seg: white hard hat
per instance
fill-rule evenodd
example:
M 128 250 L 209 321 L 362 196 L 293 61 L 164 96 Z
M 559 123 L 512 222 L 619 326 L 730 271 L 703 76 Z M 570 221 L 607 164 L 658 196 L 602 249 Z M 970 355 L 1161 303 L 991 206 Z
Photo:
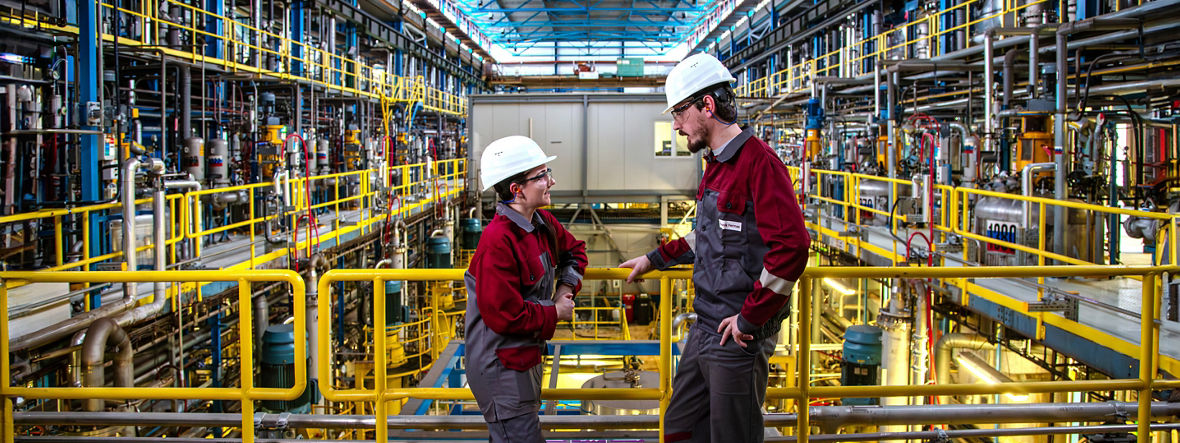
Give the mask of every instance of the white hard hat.
M 696 53 L 686 58 L 674 67 L 666 78 L 665 91 L 668 106 L 662 113 L 667 113 L 680 102 L 709 87 L 722 83 L 727 83 L 736 81 L 728 69 L 715 57 L 706 53 Z
M 557 156 L 547 156 L 536 142 L 526 136 L 508 136 L 494 141 L 487 146 L 482 153 L 480 166 L 481 192 L 490 189 L 496 184 L 514 175 L 531 169 L 554 160 Z

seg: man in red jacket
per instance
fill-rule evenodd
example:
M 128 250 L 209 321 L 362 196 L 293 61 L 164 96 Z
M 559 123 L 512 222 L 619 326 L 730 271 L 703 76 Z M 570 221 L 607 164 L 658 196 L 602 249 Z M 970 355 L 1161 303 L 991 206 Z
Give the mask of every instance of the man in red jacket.
M 700 53 L 686 58 L 670 72 L 665 87 L 669 110 L 674 118 L 674 129 L 687 138 L 690 152 L 705 151 L 706 168 L 697 192 L 697 218 L 694 232 L 620 265 L 632 269 L 629 282 L 653 268 L 664 269 L 675 264 L 692 263 L 696 296 L 693 307 L 698 317 L 689 334 L 673 384 L 673 393 L 665 418 L 665 441 L 762 442 L 764 431 L 761 409 L 768 381 L 768 361 L 776 346 L 776 336 L 789 312 L 789 297 L 808 260 L 810 241 L 787 169 L 766 143 L 735 124 L 737 117 L 734 95 L 729 83 L 735 80 L 726 67 L 711 55 Z

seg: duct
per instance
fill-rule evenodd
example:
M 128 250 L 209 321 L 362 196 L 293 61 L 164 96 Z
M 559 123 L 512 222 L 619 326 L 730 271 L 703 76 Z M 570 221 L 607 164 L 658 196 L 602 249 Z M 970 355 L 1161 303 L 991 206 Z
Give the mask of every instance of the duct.
M 957 333 L 951 333 L 943 336 L 935 345 L 935 363 L 936 383 L 940 385 L 950 384 L 950 363 L 953 350 L 958 348 L 977 349 L 991 349 L 995 347 L 982 336 Z M 945 405 L 949 403 L 949 396 L 939 396 L 939 403 Z M 975 407 L 982 405 L 969 405 Z
M 105 382 L 105 374 L 103 356 L 108 342 L 114 343 L 118 351 L 114 363 L 115 373 L 115 385 L 119 387 L 133 387 L 133 378 L 132 347 L 128 336 L 120 326 L 108 317 L 96 321 L 87 329 L 86 337 L 82 345 L 82 361 L 85 372 L 84 379 L 85 385 L 89 387 L 103 386 Z M 91 412 L 102 411 L 104 400 L 91 398 L 85 401 L 85 410 Z
M 1056 171 L 1059 165 L 1052 163 L 1032 163 L 1025 166 L 1021 172 L 1021 187 L 1023 196 L 1028 197 L 1032 197 L 1032 178 L 1035 173 L 1041 171 Z M 1023 201 L 1024 211 L 1024 226 L 1031 228 L 1032 224 L 1031 211 L 1031 202 Z M 1063 220 L 1062 215 L 1055 212 L 1053 220 Z
M 688 336 L 682 333 L 681 332 L 681 327 L 686 323 L 694 324 L 697 320 L 698 316 L 695 312 L 686 312 L 677 315 L 673 320 L 672 329 L 673 336 L 671 340 L 675 341 L 686 342 Z
M 1014 80 L 1015 60 L 1020 51 L 1016 48 L 1010 48 L 1005 54 L 1003 58 L 1002 73 L 1003 80 L 1002 97 L 1002 104 L 1004 109 L 1009 109 L 1012 95 Z

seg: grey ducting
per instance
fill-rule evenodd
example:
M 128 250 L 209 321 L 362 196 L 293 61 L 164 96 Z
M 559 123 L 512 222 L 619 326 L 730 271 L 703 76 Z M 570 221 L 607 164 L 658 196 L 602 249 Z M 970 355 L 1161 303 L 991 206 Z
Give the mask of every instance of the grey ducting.
M 103 386 L 105 382 L 105 373 L 103 356 L 108 343 L 113 343 L 117 351 L 114 363 L 115 375 L 115 385 L 119 387 L 133 387 L 133 350 L 128 336 L 120 326 L 109 318 L 103 318 L 96 321 L 89 327 L 82 345 L 82 360 L 84 371 L 84 384 L 88 387 L 94 387 Z M 85 401 L 85 410 L 94 412 L 103 410 L 103 399 L 90 398 Z
M 935 368 L 937 384 L 942 385 L 950 384 L 950 364 L 953 349 L 970 349 L 974 350 L 985 349 L 991 349 L 995 347 L 984 337 L 979 335 L 956 333 L 951 333 L 943 336 L 935 345 Z M 939 404 L 948 404 L 949 396 L 939 396 Z

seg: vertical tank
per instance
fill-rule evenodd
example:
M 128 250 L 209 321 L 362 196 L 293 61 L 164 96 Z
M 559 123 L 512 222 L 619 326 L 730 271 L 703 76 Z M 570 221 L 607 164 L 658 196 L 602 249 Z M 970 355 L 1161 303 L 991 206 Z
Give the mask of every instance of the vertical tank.
M 194 180 L 201 181 L 205 181 L 204 164 L 204 155 L 205 157 L 204 147 L 205 143 L 203 138 L 199 137 L 189 137 L 184 139 L 183 144 L 183 166 L 187 172 L 191 175 Z
M 211 139 L 209 144 L 210 150 L 209 160 L 210 178 L 215 187 L 221 187 L 230 185 L 228 161 L 229 151 L 227 142 L 219 138 Z

